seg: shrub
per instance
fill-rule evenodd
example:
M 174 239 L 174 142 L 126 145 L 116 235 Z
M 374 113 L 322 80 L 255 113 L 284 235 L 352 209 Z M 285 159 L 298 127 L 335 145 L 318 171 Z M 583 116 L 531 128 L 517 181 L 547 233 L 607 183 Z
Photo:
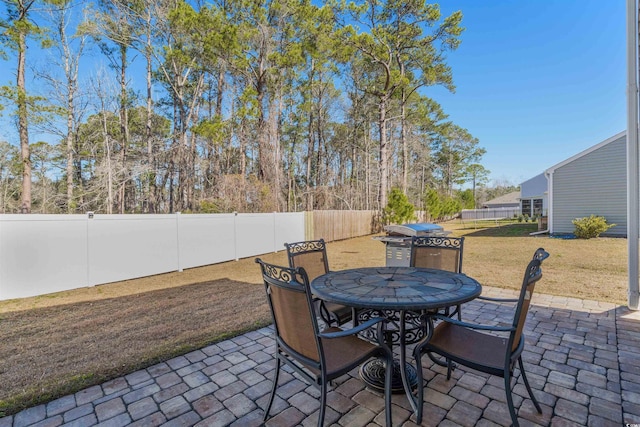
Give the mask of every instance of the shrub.
M 463 202 L 458 198 L 438 193 L 438 191 L 434 189 L 427 189 L 425 197 L 424 210 L 427 212 L 431 221 L 436 221 L 455 217 L 461 210 L 463 206 Z
M 205 199 L 200 201 L 200 206 L 199 213 L 205 214 L 206 213 L 219 213 L 221 212 L 216 202 L 211 200 L 210 200 Z
M 598 237 L 602 233 L 615 226 L 617 224 L 607 224 L 606 219 L 601 216 L 596 216 L 592 214 L 590 217 L 577 218 L 572 221 L 575 227 L 574 233 L 577 238 L 588 239 Z
M 383 220 L 385 224 L 401 224 L 415 219 L 415 208 L 409 201 L 407 196 L 398 188 L 395 188 L 390 192 L 387 204 L 383 211 Z

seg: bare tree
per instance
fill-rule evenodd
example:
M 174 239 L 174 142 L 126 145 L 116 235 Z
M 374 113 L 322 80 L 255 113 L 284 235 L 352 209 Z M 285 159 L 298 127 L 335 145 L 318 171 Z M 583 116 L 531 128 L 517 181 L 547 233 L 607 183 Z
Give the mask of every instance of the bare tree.
M 59 107 L 61 113 L 65 118 L 65 127 L 56 133 L 56 123 L 46 122 L 47 130 L 58 134 L 64 141 L 64 147 L 66 162 L 66 213 L 72 213 L 76 211 L 77 204 L 74 198 L 74 190 L 77 184 L 81 186 L 80 172 L 76 154 L 79 148 L 77 139 L 78 125 L 82 122 L 84 113 L 86 109 L 86 102 L 81 100 L 79 94 L 79 78 L 80 60 L 84 52 L 87 36 L 81 27 L 76 27 L 74 31 L 70 29 L 70 21 L 75 18 L 72 0 L 65 0 L 49 6 L 46 15 L 52 29 L 51 34 L 53 45 L 48 62 L 54 66 L 37 71 L 37 75 L 49 84 L 52 102 Z M 82 188 L 78 197 L 81 198 Z

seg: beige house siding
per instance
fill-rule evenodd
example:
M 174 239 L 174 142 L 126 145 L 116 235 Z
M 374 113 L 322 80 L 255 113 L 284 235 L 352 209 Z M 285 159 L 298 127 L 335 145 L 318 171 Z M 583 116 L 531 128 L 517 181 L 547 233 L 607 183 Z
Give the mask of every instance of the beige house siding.
M 589 216 L 592 214 L 605 217 L 608 223 L 618 224 L 605 234 L 610 235 L 626 236 L 627 231 L 626 224 L 626 134 L 618 134 L 614 139 L 563 163 L 547 171 L 551 173 L 553 221 L 552 233 L 571 233 L 575 230 L 571 220 L 576 218 Z

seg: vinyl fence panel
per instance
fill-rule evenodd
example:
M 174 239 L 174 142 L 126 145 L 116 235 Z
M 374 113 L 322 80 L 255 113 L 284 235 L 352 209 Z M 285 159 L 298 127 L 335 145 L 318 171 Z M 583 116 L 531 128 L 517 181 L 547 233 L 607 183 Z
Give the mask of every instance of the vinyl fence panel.
M 178 216 L 179 256 L 180 270 L 190 268 L 233 260 L 236 258 L 235 237 L 235 214 L 211 214 L 189 215 L 184 214 Z
M 87 250 L 88 238 L 86 215 L 0 215 L 0 300 L 33 296 L 86 286 L 88 277 L 87 260 Z
M 95 215 L 93 219 L 89 219 L 89 285 L 95 285 L 174 271 L 178 270 L 177 215 Z
M 274 218 L 273 214 L 260 214 L 244 214 L 236 216 L 236 259 L 249 257 L 259 254 L 263 254 L 277 251 L 274 243 L 275 229 Z
M 305 217 L 303 213 L 281 213 L 274 217 L 275 230 L 274 243 L 274 250 L 277 251 L 284 250 L 284 243 L 291 243 L 304 240 L 305 232 Z

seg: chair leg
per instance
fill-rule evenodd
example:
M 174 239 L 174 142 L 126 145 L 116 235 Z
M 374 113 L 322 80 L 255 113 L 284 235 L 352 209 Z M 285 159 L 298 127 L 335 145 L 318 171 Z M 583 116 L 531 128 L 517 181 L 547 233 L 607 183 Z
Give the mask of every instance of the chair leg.
M 453 369 L 453 363 L 451 359 L 446 359 L 447 367 L 447 380 L 450 380 L 452 371 Z
M 513 399 L 511 385 L 511 375 L 508 369 L 507 369 L 504 376 L 505 388 L 506 397 L 510 415 L 512 420 L 512 427 L 519 427 L 519 425 L 513 402 Z
M 541 408 L 537 400 L 534 395 L 527 378 L 524 368 L 523 362 L 521 357 L 518 358 L 518 359 L 520 371 L 525 385 L 529 395 L 538 413 L 542 413 L 542 412 Z
M 325 415 L 326 405 L 327 386 L 327 382 L 326 378 L 323 378 L 321 386 L 321 397 L 320 410 L 318 418 L 318 427 L 323 427 Z
M 437 357 L 431 352 L 427 352 L 427 354 L 432 361 L 436 364 L 443 367 L 447 367 L 447 365 L 446 361 L 444 362 L 438 357 Z
M 421 351 L 414 351 L 414 359 L 416 364 L 417 384 L 417 398 L 416 407 L 417 405 L 416 423 L 420 425 L 422 422 L 423 410 L 424 388 L 424 383 L 421 360 L 422 356 Z M 415 350 L 419 350 L 417 346 Z
M 358 326 L 359 322 L 357 309 L 356 308 L 352 308 L 352 323 L 353 327 L 354 327 Z
M 276 354 L 276 364 L 274 377 L 273 381 L 271 394 L 266 408 L 264 412 L 263 421 L 266 421 L 267 419 L 275 397 L 279 376 L 280 369 L 281 365 L 281 362 L 278 356 Z
M 332 318 L 332 317 L 322 300 L 318 300 L 320 316 L 323 321 L 327 326 L 327 327 L 331 327 L 335 321 L 337 327 L 338 321 Z

